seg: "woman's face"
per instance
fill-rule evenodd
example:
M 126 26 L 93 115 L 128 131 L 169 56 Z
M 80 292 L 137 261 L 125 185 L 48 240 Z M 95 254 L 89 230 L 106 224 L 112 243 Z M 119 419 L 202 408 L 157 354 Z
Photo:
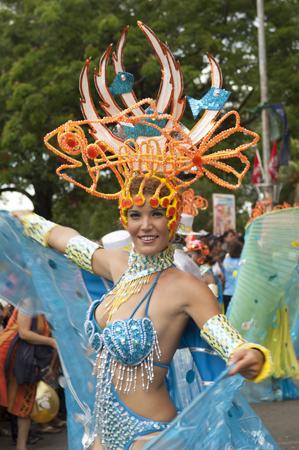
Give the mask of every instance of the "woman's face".
M 165 209 L 159 207 L 157 208 L 152 208 L 147 199 L 143 206 L 134 206 L 128 210 L 128 218 L 127 229 L 131 236 L 134 246 L 136 252 L 146 256 L 152 256 L 164 250 L 169 245 L 169 239 L 168 220 L 165 215 Z

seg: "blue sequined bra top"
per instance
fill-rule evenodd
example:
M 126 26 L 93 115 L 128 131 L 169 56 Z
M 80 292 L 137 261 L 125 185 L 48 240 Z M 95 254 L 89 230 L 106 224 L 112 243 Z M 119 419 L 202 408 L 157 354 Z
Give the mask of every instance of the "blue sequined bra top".
M 112 361 L 124 366 L 140 366 L 144 361 L 146 365 L 150 364 L 168 368 L 168 364 L 163 364 L 153 361 L 153 357 L 160 359 L 161 354 L 155 329 L 151 320 L 148 316 L 149 304 L 155 287 L 161 274 L 159 271 L 152 285 L 141 300 L 128 319 L 114 321 L 110 323 L 102 329 L 97 322 L 95 318 L 95 312 L 98 305 L 102 302 L 103 298 L 99 300 L 94 301 L 89 308 L 85 325 L 85 330 L 91 345 L 97 352 L 105 350 Z M 134 315 L 144 302 L 146 302 L 145 311 L 145 316 L 141 319 L 133 319 Z

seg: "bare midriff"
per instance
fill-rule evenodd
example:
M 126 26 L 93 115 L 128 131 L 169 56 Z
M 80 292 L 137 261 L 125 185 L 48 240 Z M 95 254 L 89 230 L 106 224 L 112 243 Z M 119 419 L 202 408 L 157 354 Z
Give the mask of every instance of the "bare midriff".
M 167 388 L 165 384 L 165 377 L 168 369 L 154 366 L 154 381 L 150 384 L 148 389 L 143 389 L 141 385 L 137 382 L 136 390 L 126 393 L 122 391 L 118 391 L 117 393 L 120 399 L 124 402 L 127 407 L 137 414 L 156 421 L 171 421 L 177 414 L 176 408 L 170 399 Z

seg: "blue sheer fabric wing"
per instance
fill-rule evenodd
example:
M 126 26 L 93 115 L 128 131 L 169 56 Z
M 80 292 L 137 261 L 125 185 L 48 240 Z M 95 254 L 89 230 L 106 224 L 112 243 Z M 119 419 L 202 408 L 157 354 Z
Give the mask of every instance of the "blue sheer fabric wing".
M 0 212 L 0 296 L 21 309 L 26 314 L 31 314 L 41 313 L 45 314 L 53 330 L 53 335 L 58 343 L 59 353 L 67 386 L 65 390 L 68 413 L 68 437 L 70 450 L 82 450 L 81 441 L 84 429 L 90 422 L 92 414 L 94 394 L 94 378 L 92 374 L 93 359 L 90 355 L 84 332 L 84 322 L 90 299 L 83 280 L 80 270 L 63 256 L 50 249 L 42 247 L 30 239 L 24 237 L 19 223 L 6 212 Z
M 161 450 L 205 450 L 219 449 L 226 450 L 234 448 L 240 450 L 273 450 L 279 448 L 259 418 L 250 407 L 246 400 L 238 393 L 243 381 L 240 376 L 228 377 L 226 369 L 214 383 L 196 397 L 190 405 L 184 409 L 165 431 L 146 445 L 144 449 Z
M 241 450 L 265 449 L 272 450 L 279 448 L 272 438 L 260 419 L 250 407 L 246 400 L 239 392 L 243 384 L 241 376 L 226 378 L 227 373 L 226 364 L 200 336 L 200 331 L 194 322 L 190 320 L 180 343 L 180 347 L 175 354 L 167 378 L 167 384 L 170 396 L 178 411 L 181 411 L 178 416 L 162 434 L 144 448 L 148 449 L 159 450 L 159 449 L 184 450 L 192 449 L 196 450 L 229 449 L 235 448 Z

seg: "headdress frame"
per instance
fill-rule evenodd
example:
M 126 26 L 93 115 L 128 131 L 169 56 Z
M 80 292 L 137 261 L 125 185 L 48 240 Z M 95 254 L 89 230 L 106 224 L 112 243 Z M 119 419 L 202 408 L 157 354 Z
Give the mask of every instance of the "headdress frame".
M 121 110 L 107 85 L 106 72 L 112 49 L 110 45 L 100 60 L 99 69 L 95 74 L 95 84 L 101 100 L 101 106 L 108 116 L 100 118 L 95 108 L 91 95 L 88 78 L 89 59 L 85 65 L 80 76 L 81 107 L 86 120 L 67 122 L 46 135 L 44 140 L 47 148 L 58 156 L 63 162 L 56 171 L 59 176 L 83 189 L 88 193 L 100 198 L 119 200 L 120 213 L 122 221 L 126 226 L 126 210 L 134 204 L 141 206 L 144 202 L 143 187 L 148 178 L 153 177 L 160 179 L 160 185 L 150 200 L 152 207 L 162 206 L 166 211 L 169 222 L 169 229 L 172 235 L 178 223 L 182 205 L 177 193 L 187 188 L 199 178 L 206 176 L 214 182 L 229 189 L 238 188 L 249 167 L 249 162 L 244 151 L 257 142 L 259 138 L 257 134 L 241 126 L 239 116 L 236 111 L 227 112 L 218 122 L 214 121 L 220 110 L 207 110 L 190 131 L 179 123 L 185 104 L 185 97 L 182 97 L 183 84 L 181 70 L 167 46 L 161 42 L 149 28 L 138 21 L 139 26 L 153 47 L 162 67 L 162 77 L 157 100 L 147 98 L 136 102 L 136 95 L 132 92 L 121 93 L 120 97 L 127 108 Z M 212 147 L 237 132 L 250 136 L 252 140 L 233 148 L 211 152 Z M 101 177 L 108 169 L 114 174 L 121 189 L 114 193 L 103 193 L 99 187 Z M 127 32 L 127 27 L 121 35 L 116 51 L 112 57 L 116 74 L 125 70 L 123 63 L 123 50 Z M 209 55 L 209 60 L 212 71 L 212 87 L 221 90 L 222 77 L 220 69 L 215 60 Z M 75 170 L 85 165 L 92 183 L 88 187 L 67 172 Z M 130 185 L 134 177 L 139 175 L 145 178 L 137 195 L 133 199 L 130 193 Z M 243 163 L 243 167 L 239 172 L 230 163 L 230 158 L 237 158 Z M 234 118 L 235 126 L 222 130 L 224 121 L 230 117 Z M 162 198 L 158 197 L 162 186 L 166 186 L 171 194 Z M 235 181 L 231 182 L 220 177 L 219 171 L 233 176 Z M 182 175 L 188 173 L 192 177 L 188 179 L 183 179 Z M 56 137 L 58 145 L 53 145 L 51 141 Z M 84 131 L 84 126 L 88 126 L 88 133 Z M 165 111 L 170 108 L 170 115 Z M 91 143 L 90 136 L 95 140 Z

